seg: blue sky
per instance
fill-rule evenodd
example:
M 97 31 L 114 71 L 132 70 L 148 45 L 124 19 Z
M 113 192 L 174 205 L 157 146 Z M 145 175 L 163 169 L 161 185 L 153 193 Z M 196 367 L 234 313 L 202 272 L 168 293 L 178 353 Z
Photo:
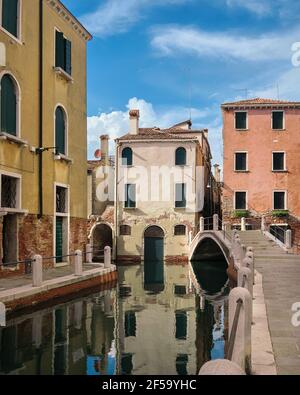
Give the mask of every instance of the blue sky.
M 222 163 L 222 121 L 220 107 L 222 102 L 249 97 L 261 97 L 300 100 L 300 68 L 293 65 L 292 56 L 299 60 L 298 52 L 293 52 L 292 47 L 300 49 L 300 34 L 300 0 L 87 0 L 63 0 L 63 2 L 95 37 L 88 45 L 88 124 L 89 158 L 92 158 L 101 134 L 108 133 L 112 139 L 126 133 L 128 128 L 128 108 L 139 108 L 141 112 L 141 125 L 166 127 L 189 118 L 190 108 L 194 128 L 205 127 L 209 128 L 209 137 L 215 162 Z

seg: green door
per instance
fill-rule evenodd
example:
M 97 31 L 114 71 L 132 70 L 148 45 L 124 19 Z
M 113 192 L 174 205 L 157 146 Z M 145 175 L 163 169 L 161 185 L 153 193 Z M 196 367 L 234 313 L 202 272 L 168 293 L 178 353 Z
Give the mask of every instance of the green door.
M 144 280 L 145 288 L 149 288 L 149 286 L 154 285 L 164 285 L 164 235 L 162 229 L 158 227 L 154 226 L 147 229 L 145 233 L 144 244 Z
M 61 217 L 56 217 L 56 259 L 56 263 L 60 263 L 62 262 L 63 248 L 63 218 Z

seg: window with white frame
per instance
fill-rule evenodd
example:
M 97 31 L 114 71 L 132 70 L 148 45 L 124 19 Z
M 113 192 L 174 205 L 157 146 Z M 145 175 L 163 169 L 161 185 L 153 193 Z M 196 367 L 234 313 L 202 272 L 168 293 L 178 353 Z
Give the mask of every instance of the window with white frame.
M 272 155 L 272 170 L 275 171 L 285 171 L 286 169 L 286 162 L 285 153 L 283 152 L 273 152 Z
M 68 209 L 67 204 L 67 188 L 59 186 L 57 186 L 56 189 L 56 212 L 59 213 L 67 213 Z
M 239 111 L 235 112 L 235 129 L 240 130 L 246 130 L 248 127 L 248 113 L 245 111 Z
M 2 76 L 0 85 L 1 89 L 1 96 L 0 94 L 1 105 L 0 120 L 1 128 L 0 132 L 3 132 L 15 136 L 19 137 L 20 133 L 19 126 L 19 119 L 20 115 L 19 113 L 20 93 L 18 84 L 12 75 L 6 73 Z
M 235 155 L 235 171 L 246 171 L 248 170 L 247 166 L 248 160 L 247 156 L 247 152 L 236 152 Z
M 71 76 L 72 72 L 72 45 L 71 41 L 66 38 L 65 37 L 63 33 L 57 30 L 55 32 L 55 67 L 63 70 L 68 74 Z
M 273 194 L 273 209 L 276 210 L 286 210 L 287 206 L 286 195 L 286 191 L 274 191 Z
M 236 191 L 235 194 L 235 210 L 246 210 L 247 208 L 247 192 L 245 191 Z
M 16 177 L 3 174 L 1 176 L 1 207 L 4 208 L 11 208 L 15 209 L 20 208 L 20 179 Z
M 283 130 L 284 128 L 284 111 L 273 111 L 272 114 L 272 129 L 275 130 Z
M 1 18 L 1 26 L 9 33 L 13 36 L 17 38 L 19 38 L 20 34 L 20 16 L 21 0 L 0 0 Z

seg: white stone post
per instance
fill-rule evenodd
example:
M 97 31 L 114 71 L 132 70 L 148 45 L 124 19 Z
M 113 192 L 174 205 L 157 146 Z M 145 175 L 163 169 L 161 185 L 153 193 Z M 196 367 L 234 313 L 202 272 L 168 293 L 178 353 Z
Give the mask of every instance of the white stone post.
M 239 365 L 242 369 L 248 373 L 251 369 L 251 331 L 252 315 L 251 317 L 252 309 L 252 298 L 249 292 L 246 288 L 236 287 L 230 292 L 229 297 L 229 339 L 231 334 L 231 333 L 235 315 L 238 304 L 238 300 L 242 301 L 235 339 L 231 361 Z
M 42 264 L 42 257 L 39 255 L 34 255 L 32 263 L 32 283 L 33 287 L 38 287 L 42 286 L 43 279 Z
M 266 229 L 266 220 L 265 216 L 262 216 L 261 219 L 261 231 L 265 231 Z
M 241 231 L 246 231 L 246 219 L 247 218 L 243 217 L 241 219 Z
M 82 276 L 83 272 L 82 263 L 82 252 L 80 250 L 76 250 L 75 253 L 74 265 L 75 267 L 75 275 L 78 276 Z
M 213 231 L 218 231 L 219 227 L 219 218 L 218 214 L 214 214 L 213 217 Z
M 204 219 L 204 217 L 200 217 L 200 231 L 201 233 L 204 232 L 205 228 Z
M 249 252 L 253 252 L 253 247 L 249 246 L 250 247 L 247 247 L 246 253 Z
M 36 348 L 39 348 L 42 344 L 42 321 L 43 317 L 42 314 L 36 314 L 38 315 L 34 315 L 32 322 L 32 341 Z
M 232 233 L 232 243 L 234 243 L 236 239 L 237 231 L 235 228 Z
M 90 243 L 88 244 L 86 244 L 86 263 L 92 263 L 92 247 Z
M 107 246 L 104 249 L 104 266 L 105 268 L 109 268 L 111 264 L 111 247 Z
M 292 247 L 292 232 L 290 229 L 285 232 L 285 245 L 287 249 L 291 249 Z
M 252 297 L 253 297 L 253 285 L 252 272 L 250 268 L 246 267 L 241 267 L 238 271 L 238 287 L 242 287 L 244 281 L 244 287 L 248 290 Z
M 225 359 L 217 359 L 205 363 L 201 368 L 199 374 L 200 375 L 246 375 L 245 371 L 242 370 L 240 366 L 233 362 Z
M 83 302 L 81 301 L 77 301 L 79 302 L 74 303 L 74 319 L 75 325 L 74 325 L 76 329 L 80 330 L 82 327 L 83 308 Z

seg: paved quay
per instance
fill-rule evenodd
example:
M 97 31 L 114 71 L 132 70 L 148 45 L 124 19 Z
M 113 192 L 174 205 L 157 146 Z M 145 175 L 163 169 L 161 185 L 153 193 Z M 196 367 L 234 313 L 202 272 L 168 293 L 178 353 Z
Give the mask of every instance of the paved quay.
M 300 326 L 296 327 L 292 325 L 292 318 L 295 313 L 291 310 L 294 303 L 300 303 L 300 256 L 288 254 L 273 242 L 269 240 L 259 231 L 239 232 L 242 243 L 253 246 L 255 258 L 255 268 L 262 277 L 262 283 L 267 315 L 268 323 L 275 360 L 278 375 L 300 375 Z M 258 360 L 257 363 L 263 362 Z

